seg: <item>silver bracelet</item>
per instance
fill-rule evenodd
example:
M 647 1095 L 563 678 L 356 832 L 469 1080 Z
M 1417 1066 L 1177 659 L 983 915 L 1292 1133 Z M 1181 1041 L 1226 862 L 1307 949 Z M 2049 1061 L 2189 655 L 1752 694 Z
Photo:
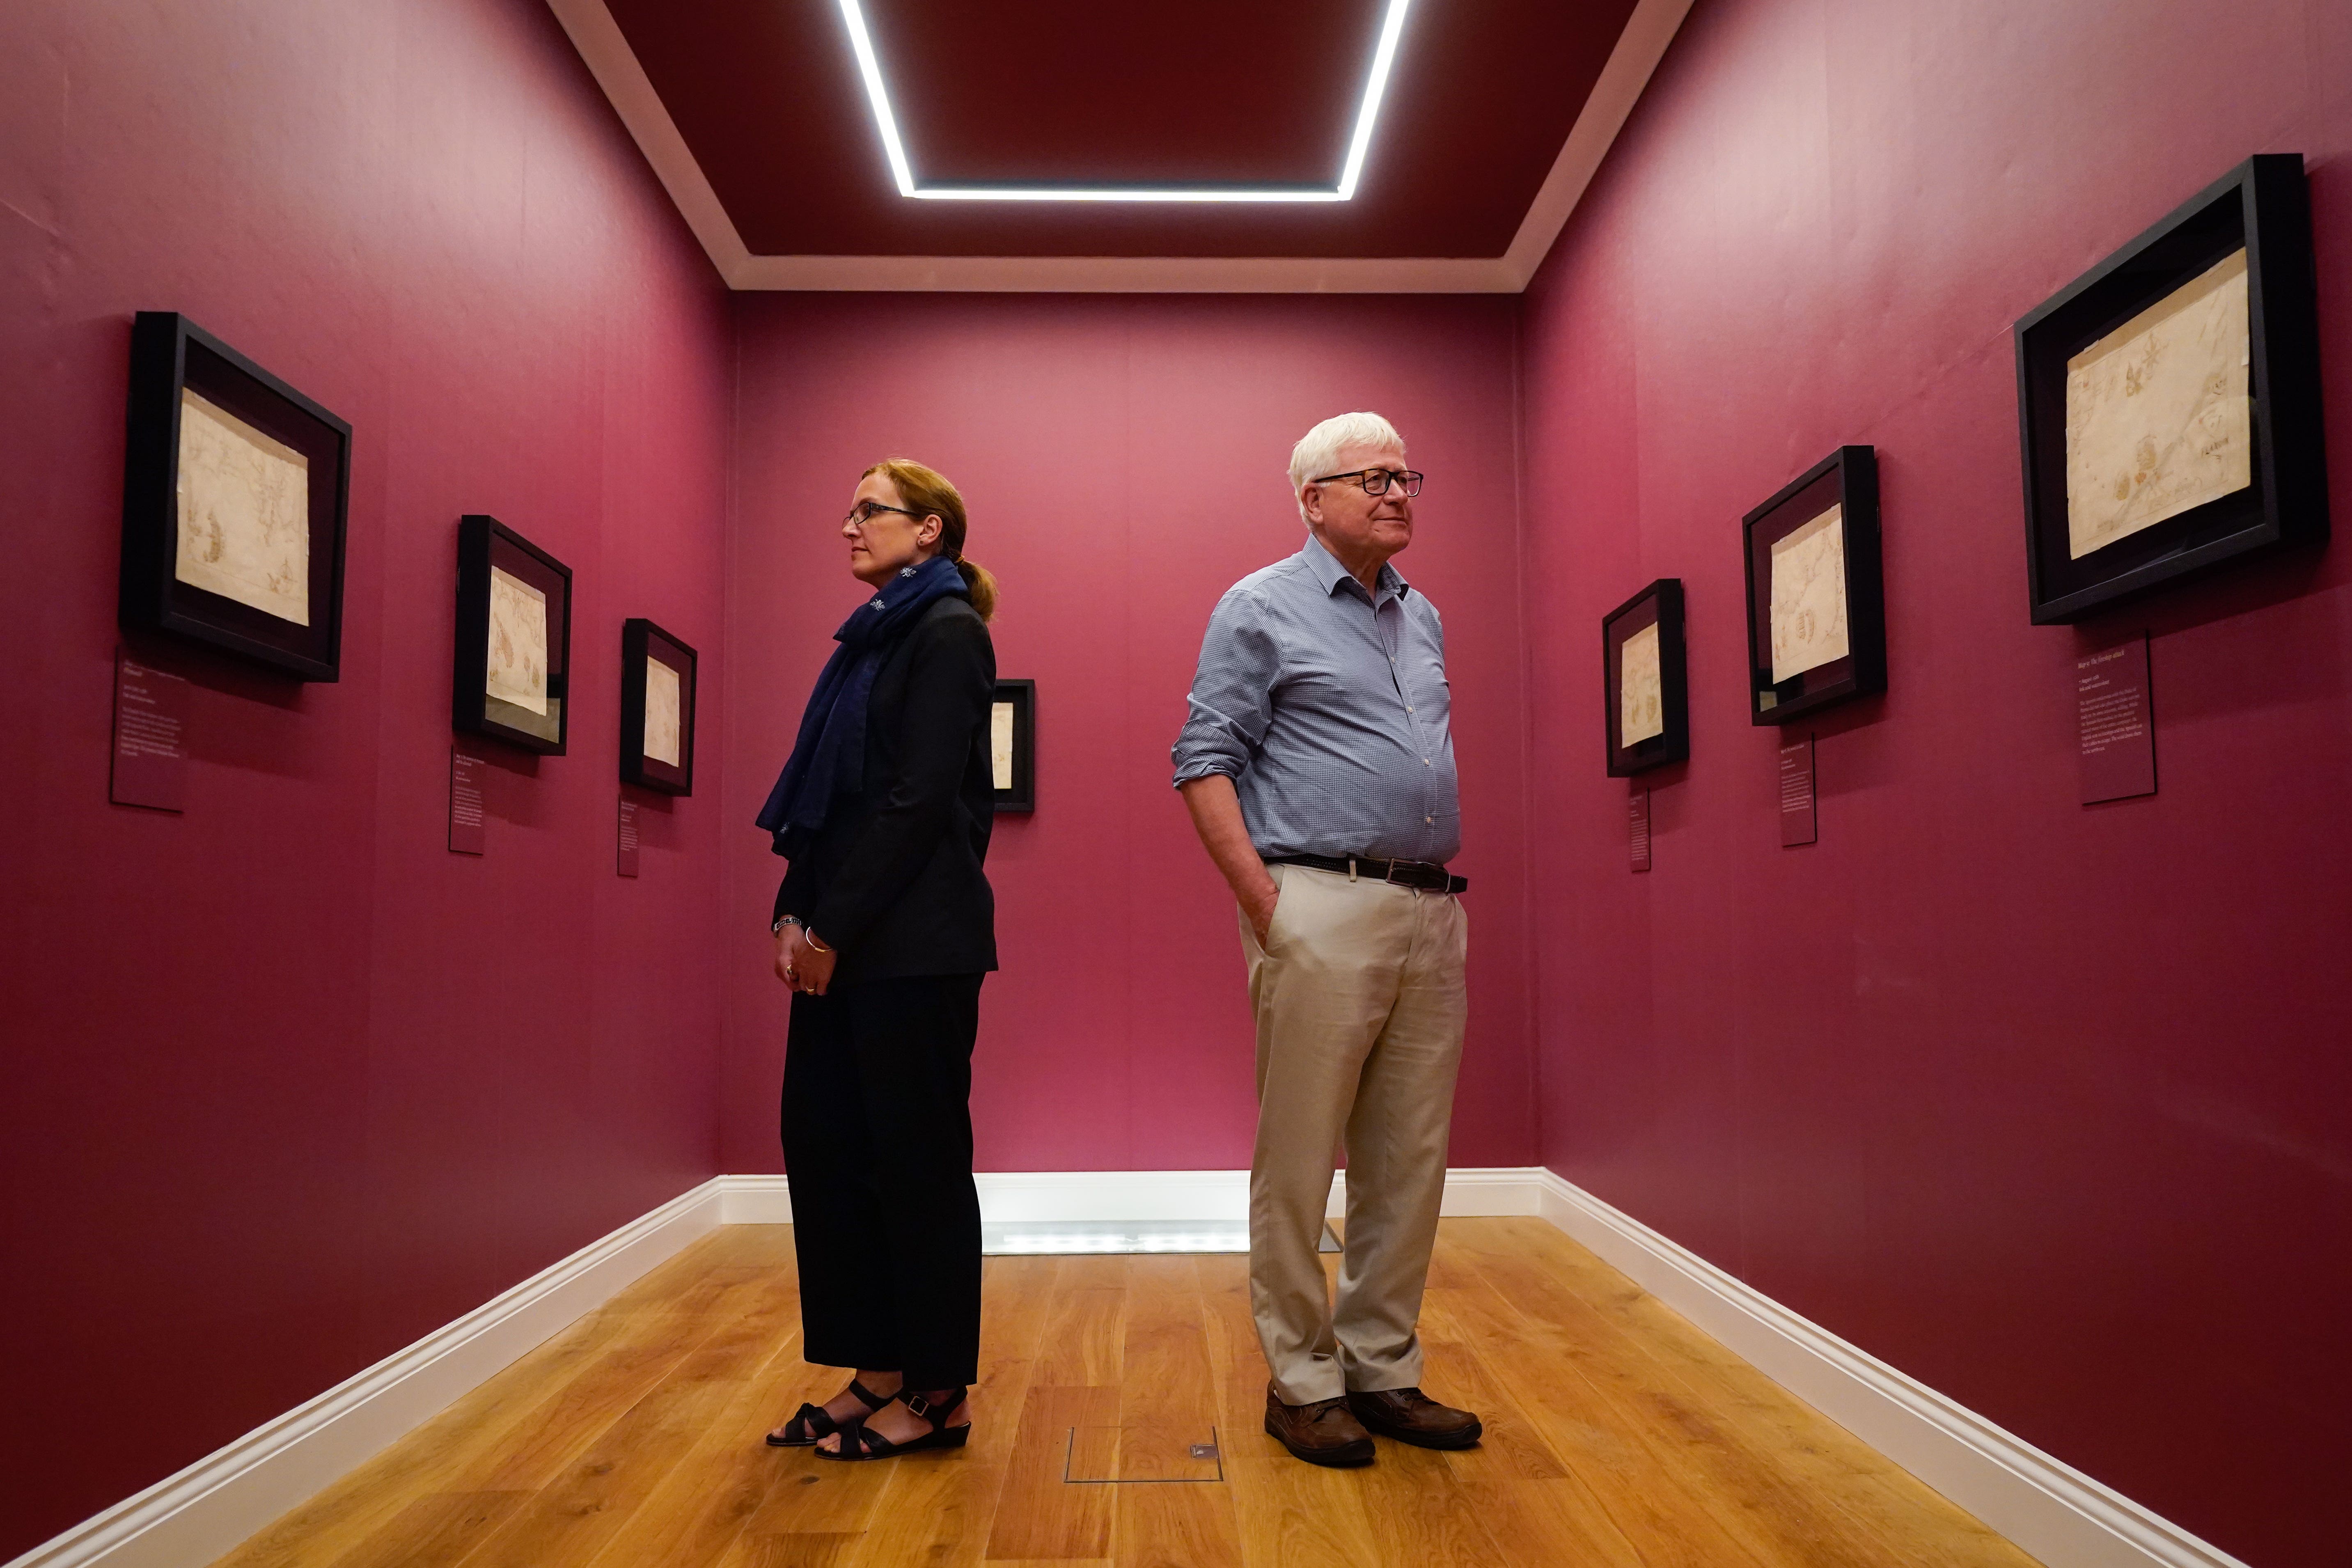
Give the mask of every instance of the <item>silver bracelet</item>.
M 779 917 L 772 922 L 772 936 L 779 936 L 785 925 L 803 926 L 805 930 L 803 921 L 797 915 L 786 914 Z

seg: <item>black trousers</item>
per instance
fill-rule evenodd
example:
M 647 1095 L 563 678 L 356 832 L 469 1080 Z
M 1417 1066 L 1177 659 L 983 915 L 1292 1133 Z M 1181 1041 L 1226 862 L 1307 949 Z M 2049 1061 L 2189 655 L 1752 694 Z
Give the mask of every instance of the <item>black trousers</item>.
M 782 1107 L 782 1137 L 791 1185 L 806 1361 L 822 1365 L 900 1371 L 912 1389 L 935 1390 L 976 1383 L 981 1302 L 981 1226 L 974 1182 L 969 1097 L 982 974 L 877 980 L 793 998 Z

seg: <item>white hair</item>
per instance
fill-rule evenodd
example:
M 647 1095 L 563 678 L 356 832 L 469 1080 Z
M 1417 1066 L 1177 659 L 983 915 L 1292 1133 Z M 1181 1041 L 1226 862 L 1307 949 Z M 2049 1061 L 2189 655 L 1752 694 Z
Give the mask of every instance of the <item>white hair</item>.
M 1405 440 L 1389 421 L 1375 412 L 1360 411 L 1335 416 L 1314 426 L 1295 446 L 1289 463 L 1288 474 L 1293 499 L 1298 500 L 1301 489 L 1312 479 L 1332 471 L 1341 451 L 1351 447 L 1370 447 L 1405 455 Z M 1304 501 L 1300 501 L 1301 516 L 1305 516 Z

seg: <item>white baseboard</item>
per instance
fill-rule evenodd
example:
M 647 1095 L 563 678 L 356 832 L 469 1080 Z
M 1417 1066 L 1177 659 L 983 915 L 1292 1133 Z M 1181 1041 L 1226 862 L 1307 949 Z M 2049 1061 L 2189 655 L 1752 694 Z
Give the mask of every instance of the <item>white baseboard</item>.
M 1448 1216 L 1534 1215 L 1548 1219 L 1787 1388 L 2052 1568 L 2247 1568 L 2243 1563 L 1819 1327 L 1543 1167 L 1457 1168 L 1448 1173 L 1441 1213 Z M 187 1568 L 225 1553 L 719 1225 L 791 1222 L 789 1183 L 782 1175 L 735 1175 L 705 1183 L 321 1395 L 6 1564 L 5 1568 Z M 1230 1220 L 1247 1216 L 1246 1171 L 980 1173 L 982 1217 L 994 1221 Z M 1335 1177 L 1329 1214 L 1344 1213 L 1345 1173 Z
M 2238 1560 L 1781 1305 L 1671 1240 L 1539 1166 L 1529 1173 L 1539 1195 L 1539 1214 L 1747 1361 L 2050 1568 L 2247 1568 Z
M 699 1185 L 508 1290 L 489 1302 L 163 1480 L 16 1558 L 5 1568 L 183 1568 L 210 1563 L 326 1487 L 722 1222 L 719 1183 Z

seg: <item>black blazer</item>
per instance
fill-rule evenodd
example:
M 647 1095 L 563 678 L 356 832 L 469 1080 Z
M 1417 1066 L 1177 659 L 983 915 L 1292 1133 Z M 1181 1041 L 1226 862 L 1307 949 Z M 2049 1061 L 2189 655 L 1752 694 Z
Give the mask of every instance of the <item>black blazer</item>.
M 883 660 L 870 691 L 861 792 L 835 800 L 809 851 L 791 862 L 774 903 L 775 915 L 794 914 L 839 954 L 833 982 L 836 985 L 901 977 L 982 973 L 996 969 L 992 893 L 982 868 L 992 828 L 993 793 L 989 730 L 995 679 L 994 648 L 983 621 L 965 598 L 949 595 L 935 602 Z

